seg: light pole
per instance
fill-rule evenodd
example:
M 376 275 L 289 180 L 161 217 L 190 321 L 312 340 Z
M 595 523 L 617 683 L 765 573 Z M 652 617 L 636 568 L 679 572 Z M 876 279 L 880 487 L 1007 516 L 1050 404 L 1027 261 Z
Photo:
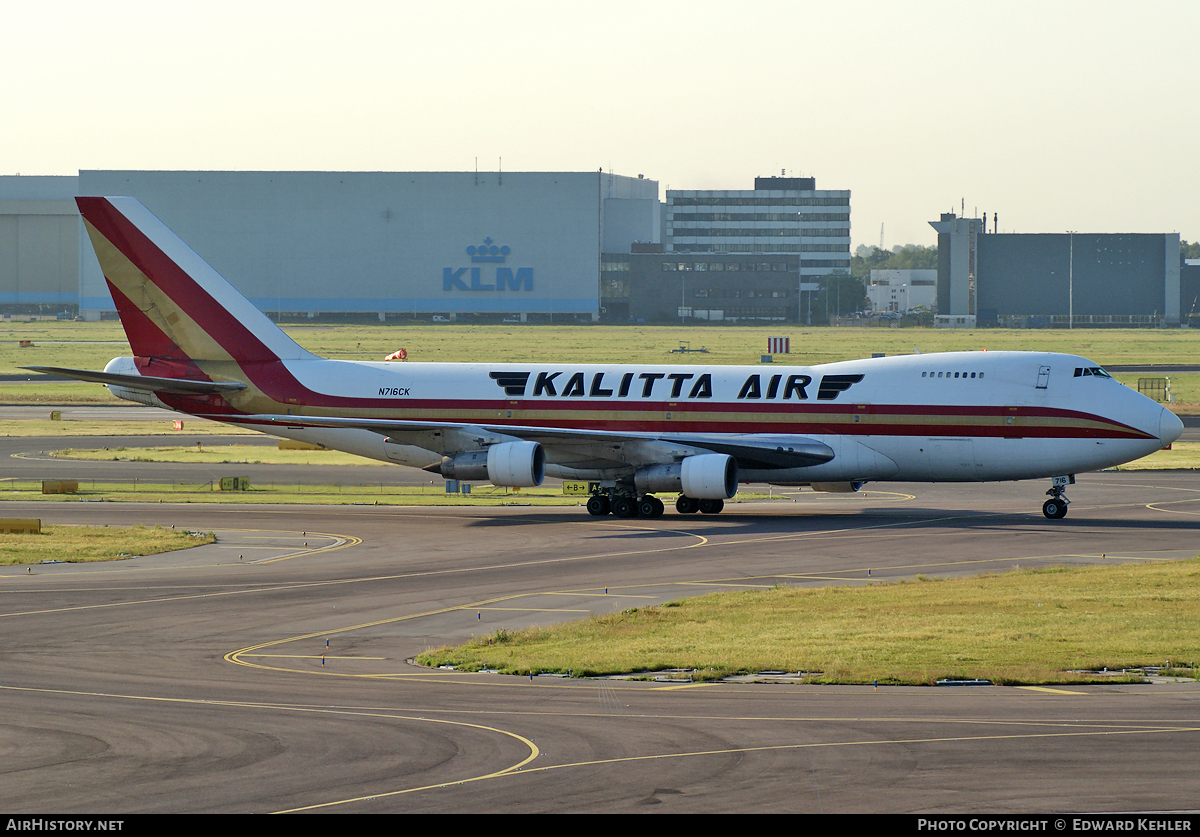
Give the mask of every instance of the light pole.
M 679 314 L 681 322 L 681 325 L 685 325 L 686 295 L 686 272 L 681 271 L 681 302 Z
M 1069 329 L 1073 330 L 1073 238 L 1074 232 L 1069 230 L 1069 240 L 1070 244 L 1069 255 Z
M 802 257 L 798 252 L 797 259 L 797 324 L 803 324 L 803 294 Z
M 802 236 L 803 232 L 800 226 L 800 220 L 804 217 L 802 213 L 796 212 L 797 226 L 797 317 L 797 324 L 800 325 L 804 323 L 803 312 L 803 278 L 802 267 L 803 263 Z

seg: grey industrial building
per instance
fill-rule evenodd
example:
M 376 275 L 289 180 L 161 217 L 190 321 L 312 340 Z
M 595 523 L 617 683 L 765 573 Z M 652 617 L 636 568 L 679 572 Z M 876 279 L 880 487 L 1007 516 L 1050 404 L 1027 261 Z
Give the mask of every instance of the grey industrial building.
M 628 321 L 812 320 L 813 299 L 832 278 L 850 273 L 850 191 L 817 189 L 813 177 L 756 177 L 753 190 L 669 190 L 661 202 L 657 181 L 602 172 L 261 172 L 83 171 L 73 177 L 0 177 L 0 310 L 7 312 L 79 312 L 90 320 L 115 311 L 72 199 L 77 195 L 130 195 L 139 199 L 262 310 L 279 317 L 459 317 Z M 938 311 L 967 323 L 1025 325 L 1133 325 L 1180 322 L 1200 307 L 1200 266 L 1181 266 L 1179 235 L 988 234 L 985 220 L 946 214 L 932 224 L 939 233 Z
M 1195 303 L 1181 283 L 1180 234 L 1014 234 L 986 233 L 986 218 L 961 218 L 949 212 L 931 224 L 938 233 L 938 313 L 985 325 L 1040 326 L 1139 326 L 1155 324 L 1178 325 Z
M 77 177 L 0 177 L 0 306 L 9 311 L 63 309 L 95 318 L 115 310 L 73 204 L 74 195 L 127 195 L 136 197 L 262 310 L 277 316 L 463 316 L 629 320 L 673 318 L 680 314 L 703 319 L 794 319 L 824 275 L 849 272 L 850 191 L 817 191 L 814 178 L 756 177 L 753 191 L 669 191 L 665 204 L 659 200 L 657 181 L 598 172 L 450 172 L 428 173 L 81 171 Z
M 7 311 L 74 310 L 78 308 L 81 249 L 81 221 L 73 199 L 77 193 L 77 178 L 46 176 L 0 176 L 0 307 Z
M 249 172 L 83 171 L 75 178 L 0 177 L 0 304 L 11 310 L 52 307 L 75 308 L 90 319 L 115 310 L 72 200 L 74 195 L 128 195 L 141 201 L 260 309 L 276 315 L 467 316 L 598 319 L 601 252 L 629 252 L 632 242 L 659 242 L 662 229 L 656 181 L 601 172 Z

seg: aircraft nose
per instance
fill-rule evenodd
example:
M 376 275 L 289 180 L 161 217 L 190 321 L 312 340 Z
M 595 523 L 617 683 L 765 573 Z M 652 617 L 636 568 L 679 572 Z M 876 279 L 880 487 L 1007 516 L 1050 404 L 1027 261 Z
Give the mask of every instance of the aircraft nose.
M 1160 416 L 1160 422 L 1159 437 L 1164 447 L 1172 443 L 1182 435 L 1184 426 L 1180 418 L 1166 408 L 1162 408 Z

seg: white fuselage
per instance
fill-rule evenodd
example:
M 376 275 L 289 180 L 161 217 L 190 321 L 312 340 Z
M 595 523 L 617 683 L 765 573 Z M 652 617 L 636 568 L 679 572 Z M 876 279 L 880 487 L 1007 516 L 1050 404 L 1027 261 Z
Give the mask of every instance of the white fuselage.
M 1017 480 L 1092 471 L 1147 456 L 1178 436 L 1179 420 L 1156 403 L 1097 371 L 1096 363 L 1073 355 L 1025 352 L 962 352 L 857 360 L 808 367 L 776 365 L 740 366 L 467 363 L 463 364 L 355 362 L 314 359 L 282 361 L 286 374 L 265 377 L 256 385 L 291 414 L 447 422 L 469 426 L 576 429 L 607 432 L 629 437 L 749 436 L 786 446 L 789 438 L 816 440 L 834 450 L 831 461 L 799 468 L 741 469 L 740 481 L 797 484 L 869 480 L 948 481 Z M 245 426 L 382 460 L 426 468 L 446 452 L 401 436 L 386 438 L 370 430 L 326 427 L 270 427 L 249 420 Z M 548 475 L 590 479 L 618 477 L 620 468 L 582 467 L 578 443 L 568 452 L 547 446 Z M 232 404 L 247 415 L 272 411 L 230 398 Z M 240 424 L 238 414 L 210 416 Z

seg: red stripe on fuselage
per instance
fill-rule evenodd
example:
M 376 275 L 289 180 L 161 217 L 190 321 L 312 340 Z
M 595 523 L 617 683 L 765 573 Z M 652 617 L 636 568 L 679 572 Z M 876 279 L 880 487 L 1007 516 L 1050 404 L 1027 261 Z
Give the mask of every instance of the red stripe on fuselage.
M 464 411 L 515 412 L 553 409 L 561 415 L 537 420 L 534 425 L 554 429 L 570 429 L 636 433 L 754 433 L 868 436 L 920 436 L 1016 438 L 1151 439 L 1152 435 L 1103 417 L 1075 411 L 1046 408 L 962 407 L 927 405 L 875 405 L 864 411 L 852 405 L 816 405 L 780 413 L 780 420 L 688 420 L 686 412 L 724 412 L 763 413 L 762 405 L 712 403 L 669 407 L 662 403 L 620 404 L 622 411 L 659 413 L 657 417 L 604 419 L 592 417 L 571 418 L 571 412 L 602 409 L 613 402 L 578 402 L 563 404 L 517 401 L 469 401 L 435 400 L 407 401 L 403 407 L 391 402 L 388 410 L 380 411 L 399 421 L 423 421 L 522 427 L 532 426 L 529 418 L 475 418 L 453 415 Z M 1024 425 L 938 423 L 937 418 L 965 415 L 987 418 L 1013 417 L 1096 423 L 1104 426 Z M 884 422 L 877 419 L 886 414 L 923 416 L 927 420 L 917 423 Z M 828 419 L 876 415 L 875 421 L 861 422 L 845 421 L 834 423 Z M 228 421 L 240 421 L 245 414 L 232 412 L 222 415 L 205 414 Z M 305 425 L 305 416 L 296 415 L 296 425 Z M 250 423 L 270 424 L 246 416 Z M 311 402 L 296 406 L 311 409 Z M 374 415 L 370 417 L 386 419 L 387 415 Z
M 558 430 L 587 430 L 601 432 L 679 436 L 686 434 L 789 434 L 813 436 L 863 436 L 970 438 L 1014 438 L 1105 439 L 1146 440 L 1154 437 L 1139 432 L 1054 426 L 1026 428 L 1018 433 L 1005 432 L 1005 428 L 967 427 L 959 425 L 830 425 L 794 423 L 783 426 L 777 423 L 748 423 L 733 425 L 727 422 L 681 422 L 667 420 L 650 422 L 586 421 L 543 421 L 534 426 Z M 271 427 L 304 427 L 328 429 L 327 426 L 307 424 L 303 416 L 296 416 L 294 423 L 284 424 L 227 414 L 201 413 L 206 418 L 258 426 L 269 432 Z M 492 427 L 510 426 L 528 428 L 529 424 L 514 420 L 478 421 L 412 417 L 407 418 L 412 421 L 457 423 L 465 426 L 483 424 Z M 375 431 L 387 436 L 386 430 Z

